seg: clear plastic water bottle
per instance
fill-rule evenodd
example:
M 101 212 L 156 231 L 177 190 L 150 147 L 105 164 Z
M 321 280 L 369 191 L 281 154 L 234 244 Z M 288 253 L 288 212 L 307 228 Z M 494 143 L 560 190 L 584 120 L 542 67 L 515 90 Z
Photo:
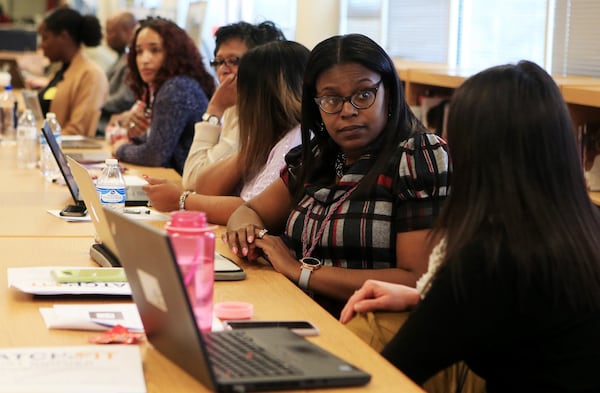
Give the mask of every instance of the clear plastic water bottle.
M 47 181 L 51 182 L 61 176 L 60 170 L 43 134 L 40 134 L 40 169 L 42 174 Z M 54 113 L 48 112 L 46 115 L 45 124 L 49 125 L 56 140 L 60 148 L 61 144 L 61 127 Z
M 119 166 L 117 159 L 109 158 L 105 160 L 106 166 L 96 182 L 96 186 L 99 197 L 103 205 L 119 211 L 124 211 L 126 196 L 126 185 Z
M 37 125 L 35 117 L 33 113 L 30 109 L 26 109 L 19 119 L 17 129 L 17 166 L 20 168 L 26 168 L 31 169 L 35 168 L 37 161 Z
M 8 79 L 5 75 L 1 77 L 0 83 L 3 83 L 4 90 L 0 95 L 0 139 L 3 144 L 14 144 L 16 140 L 16 131 L 15 133 L 17 117 L 17 104 L 11 84 L 10 78 L 10 74 L 8 74 Z

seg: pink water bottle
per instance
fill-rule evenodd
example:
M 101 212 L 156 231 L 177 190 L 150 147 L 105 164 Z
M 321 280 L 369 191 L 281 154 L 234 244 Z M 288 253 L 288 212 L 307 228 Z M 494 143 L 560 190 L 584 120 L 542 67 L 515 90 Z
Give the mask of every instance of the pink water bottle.
M 196 319 L 199 329 L 204 332 L 211 330 L 212 324 L 213 303 L 215 232 L 208 225 L 205 213 L 196 211 L 181 211 L 172 212 L 171 221 L 166 224 L 166 230 L 170 238 L 182 276 Z

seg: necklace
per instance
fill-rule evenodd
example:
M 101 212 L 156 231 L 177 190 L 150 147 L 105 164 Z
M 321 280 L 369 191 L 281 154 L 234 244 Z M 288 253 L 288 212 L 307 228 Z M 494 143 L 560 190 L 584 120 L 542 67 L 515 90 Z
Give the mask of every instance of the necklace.
M 337 178 L 341 178 L 343 177 L 345 173 L 347 168 L 345 164 L 346 158 L 345 154 L 339 151 L 336 157 L 334 165 Z
M 319 229 L 310 237 L 310 241 L 309 243 L 308 227 L 309 217 L 315 203 L 314 197 L 307 208 L 303 223 L 302 242 L 302 257 L 310 257 L 317 244 L 322 237 L 326 226 L 335 212 L 336 212 L 343 202 L 347 200 L 352 193 L 358 186 L 358 183 L 350 189 L 346 191 L 342 197 L 333 204 L 324 219 L 319 225 Z

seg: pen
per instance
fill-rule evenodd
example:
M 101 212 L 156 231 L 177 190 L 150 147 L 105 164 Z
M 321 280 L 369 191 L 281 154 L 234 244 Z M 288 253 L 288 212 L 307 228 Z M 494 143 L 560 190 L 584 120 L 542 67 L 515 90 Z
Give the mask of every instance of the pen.
M 142 213 L 146 214 L 150 214 L 152 212 L 148 209 L 126 209 L 125 208 L 124 213 L 131 214 L 142 214 Z

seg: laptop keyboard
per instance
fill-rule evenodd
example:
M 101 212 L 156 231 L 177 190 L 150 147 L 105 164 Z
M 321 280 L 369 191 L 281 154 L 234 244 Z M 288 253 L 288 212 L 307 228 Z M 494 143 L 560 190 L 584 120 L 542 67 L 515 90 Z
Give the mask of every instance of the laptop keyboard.
M 247 335 L 241 330 L 235 330 L 222 333 L 205 334 L 205 339 L 209 355 L 213 364 L 213 368 L 218 378 L 220 376 L 229 378 L 244 377 L 279 376 L 292 375 L 302 375 L 301 370 L 290 365 L 267 352 L 261 347 L 255 343 L 253 339 Z

